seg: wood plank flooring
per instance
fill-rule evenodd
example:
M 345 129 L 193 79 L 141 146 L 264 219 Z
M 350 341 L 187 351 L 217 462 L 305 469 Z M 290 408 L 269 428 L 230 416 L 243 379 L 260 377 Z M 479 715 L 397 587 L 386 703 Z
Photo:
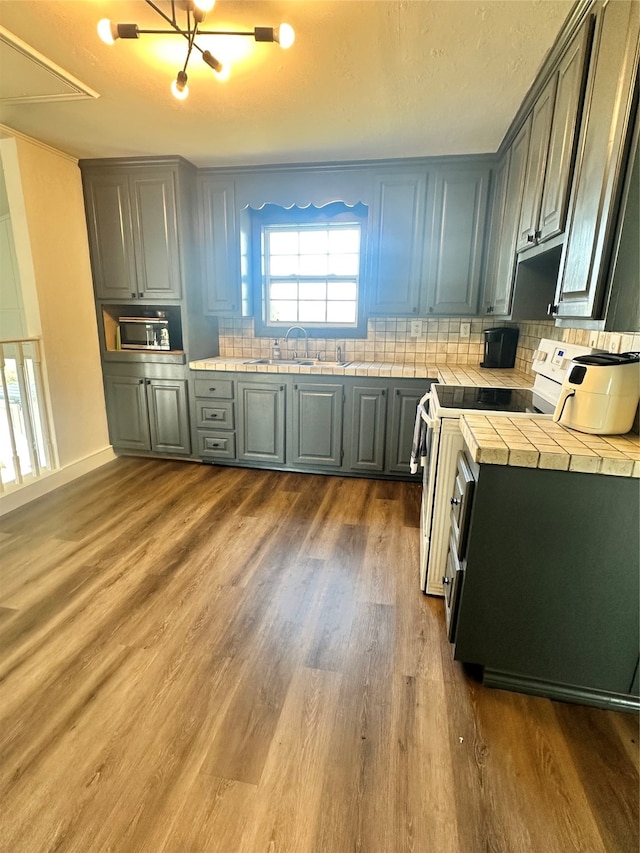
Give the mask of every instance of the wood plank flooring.
M 418 591 L 419 486 L 412 484 L 226 468 L 151 459 L 121 458 L 0 521 L 0 850 L 4 853 L 339 853 L 498 853 L 624 853 L 638 850 L 638 718 L 485 688 L 453 660 L 444 632 L 443 604 Z

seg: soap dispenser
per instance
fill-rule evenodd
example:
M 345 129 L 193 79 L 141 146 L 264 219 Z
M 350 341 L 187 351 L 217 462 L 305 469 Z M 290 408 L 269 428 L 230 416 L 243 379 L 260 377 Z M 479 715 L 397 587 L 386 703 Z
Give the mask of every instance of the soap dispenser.
M 274 339 L 274 344 L 272 348 L 272 360 L 280 360 L 281 356 L 281 352 L 278 339 Z

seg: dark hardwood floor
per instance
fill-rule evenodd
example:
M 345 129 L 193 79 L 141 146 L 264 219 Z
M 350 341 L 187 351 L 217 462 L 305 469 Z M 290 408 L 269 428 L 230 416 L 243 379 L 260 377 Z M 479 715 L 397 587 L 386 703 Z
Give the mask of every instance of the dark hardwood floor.
M 412 484 L 238 469 L 125 457 L 0 520 L 0 850 L 8 852 L 141 853 L 552 853 L 638 851 L 638 718 L 485 688 L 453 661 L 445 635 L 442 603 L 418 592 L 419 486 Z

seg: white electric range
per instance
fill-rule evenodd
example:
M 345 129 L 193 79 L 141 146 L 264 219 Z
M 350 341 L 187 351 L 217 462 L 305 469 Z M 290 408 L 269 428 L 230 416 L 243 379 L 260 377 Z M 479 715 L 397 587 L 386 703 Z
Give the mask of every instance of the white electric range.
M 561 389 L 563 380 L 573 358 L 595 352 L 592 348 L 563 343 L 542 338 L 533 356 L 532 367 L 535 377 L 532 388 L 477 387 L 434 384 L 421 400 L 417 410 L 427 426 L 426 447 L 424 458 L 420 532 L 420 587 L 427 594 L 442 596 L 450 529 L 450 498 L 458 453 L 464 447 L 458 419 L 465 413 L 505 414 L 511 417 L 552 417 Z

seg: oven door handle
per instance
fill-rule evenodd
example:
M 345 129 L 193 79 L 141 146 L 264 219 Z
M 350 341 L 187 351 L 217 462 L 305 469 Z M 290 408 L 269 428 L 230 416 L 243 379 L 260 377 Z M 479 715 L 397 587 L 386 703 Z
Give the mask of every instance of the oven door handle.
M 419 400 L 419 409 L 421 418 L 426 424 L 429 429 L 433 430 L 437 430 L 437 420 L 432 418 L 429 413 L 431 397 L 431 392 L 429 391 Z

